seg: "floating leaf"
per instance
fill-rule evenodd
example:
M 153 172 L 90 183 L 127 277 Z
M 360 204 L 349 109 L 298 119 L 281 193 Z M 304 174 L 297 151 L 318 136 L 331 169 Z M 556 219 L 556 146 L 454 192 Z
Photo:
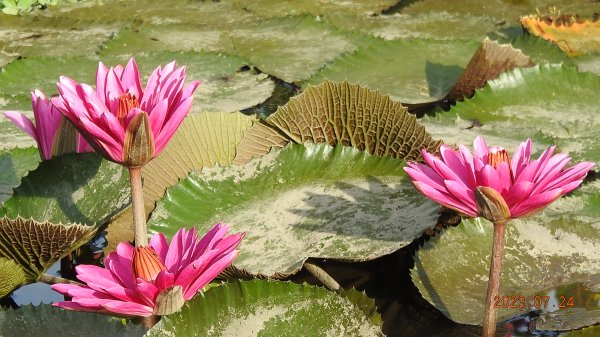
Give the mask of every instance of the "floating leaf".
M 11 259 L 0 257 L 0 297 L 3 297 L 9 294 L 15 289 L 24 284 L 28 283 L 27 277 L 22 267 Z
M 233 163 L 238 164 L 244 164 L 254 158 L 259 158 L 267 154 L 272 148 L 280 148 L 288 144 L 290 140 L 287 136 L 283 135 L 275 128 L 261 121 L 248 128 L 236 149 L 236 155 Z
M 405 39 L 390 41 L 374 41 L 370 46 L 359 49 L 355 52 L 341 57 L 329 64 L 321 71 L 309 79 L 308 84 L 318 84 L 327 79 L 334 81 L 340 81 L 347 80 L 380 92 L 385 95 L 390 95 L 392 99 L 406 103 L 416 103 L 434 101 L 443 98 L 455 84 L 478 46 L 475 41 L 441 41 L 414 39 Z
M 594 54 L 589 54 L 579 57 L 574 58 L 573 61 L 577 66 L 580 71 L 585 72 L 589 72 L 600 76 L 600 53 L 596 53 Z
M 156 66 L 163 65 L 175 60 L 181 65 L 186 65 L 188 81 L 199 79 L 202 83 L 195 97 L 192 112 L 205 111 L 218 111 L 231 112 L 257 105 L 270 97 L 275 84 L 265 74 L 256 74 L 252 71 L 238 71 L 246 62 L 239 58 L 212 53 L 177 53 L 163 52 L 136 56 L 144 81 Z M 42 57 L 22 59 L 8 65 L 0 75 L 0 93 L 20 98 L 28 111 L 31 107 L 29 95 L 33 83 L 48 96 L 56 94 L 56 82 L 61 75 L 69 76 L 79 82 L 95 85 L 95 75 L 99 59 L 83 57 L 61 58 Z M 109 65 L 124 64 L 131 55 L 103 56 L 102 61 Z M 31 69 L 41 69 L 32 73 Z
M 533 64 L 528 56 L 524 55 L 520 50 L 516 50 L 510 44 L 500 44 L 495 41 L 491 41 L 486 38 L 477 50 L 461 76 L 445 98 L 451 101 L 461 101 L 466 98 L 471 98 L 474 94 L 476 90 L 482 88 L 489 80 L 497 78 L 500 73 L 519 67 L 531 67 Z
M 224 166 L 231 164 L 236 154 L 236 147 L 244 136 L 246 130 L 252 126 L 254 118 L 238 113 L 231 114 L 227 113 L 202 113 L 191 115 L 187 117 L 162 153 L 143 168 L 144 184 L 144 198 L 147 212 L 150 213 L 154 207 L 154 203 L 162 197 L 166 189 L 172 186 L 181 179 L 186 177 L 191 171 L 218 165 Z
M 249 10 L 263 17 L 284 17 L 292 15 L 311 14 L 317 16 L 327 15 L 331 13 L 356 14 L 372 14 L 379 13 L 391 7 L 398 2 L 395 0 L 373 0 L 369 1 L 357 0 L 338 1 L 332 0 L 306 0 L 302 1 L 286 0 L 233 0 L 237 5 Z
M 557 65 L 545 65 L 528 68 L 519 68 L 503 74 L 496 80 L 489 81 L 487 86 L 477 92 L 473 98 L 458 104 L 448 112 L 439 114 L 434 117 L 425 117 L 421 121 L 434 137 L 443 138 L 445 142 L 468 144 L 478 135 L 484 135 L 489 142 L 512 150 L 528 136 L 538 142 L 536 149 L 542 149 L 555 143 L 561 151 L 567 152 L 576 160 L 600 161 L 600 114 L 598 114 L 596 94 L 600 91 L 600 77 L 587 73 L 579 73 L 576 68 Z
M 19 265 L 23 270 L 29 282 L 34 281 L 57 261 L 73 250 L 86 243 L 95 235 L 96 229 L 90 226 L 54 224 L 47 222 L 42 223 L 29 219 L 17 218 L 13 220 L 3 216 L 0 220 L 0 256 L 9 259 Z
M 127 171 L 120 165 L 106 161 L 93 152 L 85 154 L 68 154 L 40 163 L 37 169 L 31 172 L 23 178 L 19 187 L 15 189 L 11 198 L 6 201 L 0 212 L 13 218 L 20 216 L 34 219 L 38 221 L 49 221 L 55 223 L 83 223 L 89 225 L 101 225 L 112 216 L 125 207 L 130 201 L 129 177 Z
M 13 188 L 17 187 L 21 182 L 21 178 L 37 167 L 40 161 L 40 156 L 38 150 L 35 148 L 27 148 L 23 149 L 18 148 L 8 151 L 0 152 L 0 206 L 13 194 Z
M 71 337 L 79 337 L 84 335 L 88 337 L 104 337 L 108 336 L 121 337 L 140 337 L 144 335 L 144 330 L 141 325 L 137 325 L 130 323 L 124 324 L 122 320 L 111 317 L 106 315 L 91 313 L 69 311 L 48 305 L 43 305 L 35 306 L 29 305 L 14 309 L 0 311 L 0 336 L 6 337 L 17 336 L 40 337 L 52 336 Z
M 550 42 L 528 34 L 527 35 L 519 36 L 511 41 L 506 40 L 503 42 L 510 42 L 513 46 L 515 48 L 520 50 L 531 59 L 533 63 L 537 64 L 546 63 L 562 63 L 566 65 L 572 64 L 574 62 L 557 46 Z
M 231 223 L 234 230 L 247 232 L 235 265 L 252 273 L 280 277 L 297 272 L 308 257 L 329 258 L 358 261 L 370 260 L 393 252 L 409 244 L 426 229 L 435 225 L 437 217 L 436 205 L 422 199 L 412 186 L 403 170 L 404 160 L 375 156 L 351 147 L 307 143 L 303 145 L 291 145 L 241 166 L 217 167 L 191 173 L 187 178 L 168 190 L 165 196 L 158 204 L 149 221 L 149 231 L 161 232 L 170 237 L 182 226 L 199 225 L 199 231 L 204 231 L 217 221 Z
M 277 18 L 241 26 L 234 29 L 230 32 L 235 49 L 234 53 L 247 59 L 262 71 L 288 82 L 295 82 L 307 79 L 316 72 L 328 62 L 345 53 L 354 51 L 357 45 L 367 43 L 371 40 L 360 39 L 342 32 L 313 17 L 307 16 L 299 16 L 288 18 Z
M 507 317 L 529 310 L 530 303 L 529 296 L 543 294 L 544 290 L 578 282 L 599 284 L 597 277 L 600 273 L 600 236 L 597 229 L 597 219 L 600 212 L 600 182 L 596 181 L 587 184 L 570 196 L 563 197 L 549 206 L 542 213 L 532 217 L 513 220 L 507 225 L 503 270 L 499 296 L 517 296 L 514 308 L 499 308 L 499 317 Z M 459 227 L 448 229 L 426 243 L 415 255 L 415 268 L 411 274 L 414 282 L 425 299 L 454 321 L 467 324 L 482 324 L 488 277 L 488 268 L 493 229 L 491 223 L 479 218 L 474 220 L 464 220 Z M 582 326 L 589 325 L 591 321 L 598 322 L 598 312 L 584 310 L 585 320 L 578 315 L 561 315 L 563 325 L 578 329 L 577 322 L 587 322 Z M 533 309 L 542 308 L 545 304 L 534 304 Z M 523 301 L 518 300 L 518 296 L 524 296 Z M 578 306 L 584 303 L 574 303 Z
M 571 56 L 575 56 L 588 53 L 596 52 L 600 52 L 600 22 L 588 20 L 580 21 L 579 18 L 572 15 L 562 15 L 557 18 L 547 16 L 541 17 L 534 15 L 521 17 L 521 22 L 524 28 L 530 33 L 557 44 L 561 49 Z
M 565 334 L 561 336 L 565 337 L 595 337 L 599 335 L 600 333 L 600 325 L 596 326 L 582 329 L 568 332 Z
M 284 134 L 297 143 L 311 141 L 317 143 L 325 142 L 331 145 L 341 144 L 347 146 L 353 146 L 370 154 L 413 160 L 419 158 L 421 149 L 425 148 L 435 152 L 440 143 L 432 140 L 430 135 L 416 121 L 415 117 L 407 113 L 402 105 L 379 93 L 347 82 L 337 83 L 327 81 L 319 86 L 309 87 L 300 95 L 291 99 L 288 104 L 280 108 L 265 121 L 275 126 Z
M 325 289 L 304 284 L 300 285 L 289 282 L 255 281 L 229 283 L 210 289 L 188 302 L 180 312 L 165 317 L 147 333 L 147 337 L 172 336 L 259 336 L 288 337 L 301 335 L 306 337 L 327 335 L 336 336 L 383 336 L 380 326 L 381 318 L 376 311 L 374 302 L 355 290 L 346 291 L 340 296 Z

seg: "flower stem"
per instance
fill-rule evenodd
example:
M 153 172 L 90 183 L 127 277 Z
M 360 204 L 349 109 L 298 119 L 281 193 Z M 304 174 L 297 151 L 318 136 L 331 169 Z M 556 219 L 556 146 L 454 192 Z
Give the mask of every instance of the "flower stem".
M 154 315 L 146 317 L 142 317 L 142 326 L 147 329 L 149 329 L 156 325 L 158 321 L 158 316 Z
M 504 251 L 505 229 L 507 221 L 499 221 L 494 223 L 494 227 L 493 244 L 491 262 L 488 285 L 485 312 L 483 327 L 483 337 L 494 337 L 496 328 L 497 316 L 497 309 L 494 305 L 495 301 L 494 300 L 498 295 L 501 277 Z
M 73 284 L 82 285 L 82 283 L 57 276 L 47 274 L 43 274 L 39 276 L 38 281 L 39 282 L 41 282 L 52 285 L 53 284 L 58 284 L 62 283 Z
M 146 246 L 148 243 L 147 235 L 146 216 L 144 208 L 143 192 L 142 187 L 142 178 L 141 167 L 129 167 L 131 189 L 132 207 L 135 238 L 135 247 Z
M 330 276 L 327 272 L 315 264 L 308 261 L 304 263 L 304 267 L 328 289 L 332 291 L 339 292 L 343 289 L 342 288 L 337 281 Z

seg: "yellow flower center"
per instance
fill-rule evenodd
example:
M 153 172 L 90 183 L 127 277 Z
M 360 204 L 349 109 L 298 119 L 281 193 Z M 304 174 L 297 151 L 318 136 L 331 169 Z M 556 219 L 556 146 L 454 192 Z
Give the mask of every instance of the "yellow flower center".
M 130 111 L 134 108 L 139 107 L 139 103 L 136 97 L 131 95 L 129 92 L 127 92 L 118 97 L 118 108 L 116 117 L 120 119 L 122 119 L 126 117 Z
M 500 147 L 501 148 L 491 148 L 489 153 L 488 156 L 488 163 L 495 168 L 498 168 L 501 163 L 506 162 L 504 163 L 509 163 L 510 160 L 508 152 L 504 150 L 504 149 Z
M 133 254 L 132 264 L 133 268 L 134 275 L 138 278 L 143 279 L 147 281 L 153 281 L 161 271 L 166 269 L 166 267 L 152 247 L 144 246 L 140 247 L 136 247 Z

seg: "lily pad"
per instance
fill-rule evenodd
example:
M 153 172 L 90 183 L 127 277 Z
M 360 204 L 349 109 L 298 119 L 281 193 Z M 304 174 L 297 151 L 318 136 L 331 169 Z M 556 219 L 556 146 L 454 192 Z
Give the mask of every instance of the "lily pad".
M 35 306 L 29 305 L 14 309 L 0 311 L 0 336 L 6 337 L 15 336 L 44 337 L 49 336 L 78 337 L 83 335 L 91 337 L 103 337 L 107 336 L 122 337 L 140 337 L 144 335 L 145 331 L 141 325 L 137 325 L 130 323 L 125 324 L 122 320 L 105 315 L 90 313 L 68 311 L 49 305 L 43 305 Z
M 499 296 L 524 296 L 524 301 L 517 300 L 514 308 L 499 308 L 499 317 L 509 317 L 530 309 L 529 296 L 537 295 L 544 290 L 578 282 L 599 284 L 597 277 L 600 273 L 600 242 L 598 216 L 600 212 L 600 183 L 596 181 L 587 184 L 571 195 L 562 198 L 550 205 L 541 213 L 532 217 L 514 220 L 507 225 L 503 271 Z M 467 324 L 482 324 L 493 229 L 489 222 L 478 218 L 463 221 L 461 225 L 447 230 L 425 243 L 415 256 L 415 268 L 411 274 L 414 282 L 425 299 L 454 321 Z M 586 322 L 583 326 L 590 325 L 590 321 L 598 323 L 599 316 L 593 311 L 585 311 L 587 321 L 576 315 L 561 315 L 562 323 L 573 328 L 580 328 L 576 322 Z M 545 305 L 532 303 L 534 310 Z
M 3 132 L 0 132 L 0 151 L 5 152 L 18 148 L 22 149 L 35 147 L 38 145 L 33 138 L 16 126 L 0 112 L 0 128 Z M 33 113 L 26 110 L 31 110 L 31 101 L 25 101 L 23 98 L 21 103 L 17 105 L 17 110 L 23 111 L 30 119 L 33 119 Z M 5 111 L 12 110 L 14 109 L 6 109 L 2 107 L 0 111 Z M 3 100 L 0 95 L 0 103 L 1 105 Z M 24 108 L 19 110 L 19 106 Z
M 22 269 L 27 282 L 34 282 L 43 273 L 55 263 L 73 250 L 86 243 L 95 235 L 96 229 L 91 226 L 54 224 L 47 222 L 41 223 L 30 219 L 26 220 L 20 217 L 13 220 L 3 216 L 0 220 L 0 257 L 9 259 Z
M 233 0 L 237 5 L 253 12 L 260 16 L 267 17 L 283 17 L 292 15 L 309 14 L 317 16 L 327 15 L 331 13 L 356 14 L 372 14 L 379 13 L 391 7 L 398 2 L 395 0 L 373 0 L 369 1 L 357 0 L 338 1 L 332 0 L 306 0 L 302 1 L 286 0 Z
M 352 52 L 360 45 L 369 43 L 370 39 L 363 37 L 362 39 L 341 31 L 311 16 L 298 16 L 289 18 L 276 18 L 240 26 L 230 32 L 234 47 L 234 53 L 243 57 L 261 70 L 287 82 L 295 82 L 307 79 L 327 63 L 345 53 Z
M 260 103 L 270 97 L 275 85 L 273 81 L 264 74 L 256 74 L 253 70 L 239 71 L 246 63 L 241 58 L 213 53 L 177 53 L 163 52 L 144 55 L 136 55 L 136 59 L 143 77 L 148 77 L 155 67 L 176 60 L 178 64 L 187 66 L 187 81 L 196 80 L 203 82 L 195 94 L 195 99 L 192 111 L 218 111 L 231 112 L 250 107 Z M 8 95 L 19 98 L 22 102 L 30 102 L 29 93 L 33 88 L 38 88 L 49 96 L 57 93 L 56 82 L 61 75 L 68 76 L 79 82 L 94 84 L 98 58 L 77 57 L 56 58 L 52 57 L 24 58 L 8 65 L 0 75 L 0 94 Z M 131 55 L 103 56 L 102 61 L 106 64 L 124 64 Z M 31 69 L 42 69 L 33 73 Z
M 356 290 L 345 291 L 341 296 L 318 287 L 288 282 L 279 282 L 256 280 L 254 281 L 229 283 L 209 289 L 188 302 L 180 312 L 165 317 L 145 335 L 149 337 L 170 336 L 232 336 L 247 337 L 262 336 L 285 337 L 298 336 L 299 332 L 304 336 L 310 337 L 315 336 L 383 336 L 381 329 L 381 317 L 376 311 L 375 302 Z
M 417 103 L 435 101 L 444 97 L 454 85 L 479 45 L 476 41 L 441 41 L 414 39 L 405 39 L 390 41 L 374 41 L 370 46 L 358 49 L 356 52 L 343 56 L 328 65 L 321 71 L 308 80 L 308 84 L 318 84 L 327 79 L 334 81 L 341 81 L 345 80 L 365 86 L 378 91 L 382 94 L 389 95 L 392 99 L 406 103 Z
M 0 257 L 0 297 L 3 297 L 9 294 L 14 290 L 24 284 L 28 283 L 27 277 L 22 267 L 13 260 L 8 258 Z
M 106 161 L 93 152 L 84 154 L 67 154 L 41 163 L 37 168 L 22 179 L 21 185 L 14 190 L 12 197 L 5 202 L 0 214 L 5 214 L 13 218 L 20 216 L 27 218 L 32 218 L 38 221 L 49 221 L 53 223 L 82 223 L 88 225 L 101 225 L 113 215 L 128 205 L 130 197 L 129 178 L 127 171 L 120 165 Z
M 246 116 L 240 113 L 201 113 L 188 116 L 160 155 L 143 167 L 144 185 L 144 198 L 148 215 L 154 208 L 155 202 L 161 198 L 167 188 L 176 184 L 180 179 L 184 178 L 192 171 L 216 165 L 226 166 L 231 164 L 236 154 L 236 147 L 240 142 L 248 128 L 252 126 L 255 120 L 253 117 Z
M 513 47 L 520 50 L 532 60 L 535 64 L 550 63 L 562 63 L 565 65 L 571 65 L 573 62 L 559 47 L 552 43 L 541 38 L 527 34 L 528 35 L 519 36 L 511 41 L 502 39 L 502 43 L 512 43 Z
M 573 61 L 577 66 L 580 71 L 585 72 L 589 72 L 594 74 L 600 76 L 600 53 L 596 53 L 592 54 L 589 54 L 579 57 L 574 58 Z
M 595 97 L 600 90 L 600 77 L 587 73 L 579 73 L 576 68 L 557 65 L 542 65 L 529 68 L 519 68 L 503 74 L 496 80 L 489 81 L 486 87 L 478 91 L 473 98 L 459 103 L 447 113 L 441 113 L 434 117 L 424 117 L 421 122 L 433 136 L 443 138 L 445 142 L 470 144 L 476 133 L 490 138 L 489 142 L 512 150 L 527 137 L 532 137 L 541 148 L 556 144 L 561 151 L 567 152 L 576 160 L 600 161 L 600 118 Z
M 38 150 L 35 148 L 28 148 L 22 149 L 18 148 L 7 151 L 0 152 L 0 206 L 13 194 L 13 188 L 17 187 L 21 182 L 22 177 L 28 174 L 29 172 L 37 167 L 40 161 L 40 156 Z
M 600 333 L 600 325 L 595 326 L 582 329 L 569 332 L 563 335 L 563 337 L 594 337 L 599 335 Z
M 201 232 L 219 220 L 230 224 L 237 230 L 247 232 L 235 265 L 255 274 L 282 277 L 297 272 L 308 257 L 329 258 L 358 261 L 370 260 L 395 251 L 405 246 L 422 234 L 424 230 L 435 225 L 437 217 L 437 205 L 421 199 L 402 169 L 404 161 L 387 157 L 373 156 L 351 147 L 307 143 L 303 145 L 291 145 L 241 166 L 217 167 L 191 173 L 187 178 L 168 190 L 165 196 L 158 204 L 149 221 L 149 230 L 171 236 L 181 227 L 199 224 Z

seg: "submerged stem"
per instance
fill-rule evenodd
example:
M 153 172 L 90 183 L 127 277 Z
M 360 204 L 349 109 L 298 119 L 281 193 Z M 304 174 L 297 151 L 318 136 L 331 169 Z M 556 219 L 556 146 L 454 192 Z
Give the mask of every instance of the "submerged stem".
M 304 267 L 328 289 L 332 291 L 339 292 L 343 289 L 342 288 L 337 281 L 330 276 L 327 272 L 315 264 L 308 261 L 304 263 Z
M 505 229 L 507 221 L 499 221 L 494 223 L 494 227 L 493 244 L 491 262 L 488 285 L 484 319 L 483 324 L 483 337 L 494 337 L 496 328 L 497 316 L 497 309 L 494 305 L 495 303 L 494 299 L 498 295 L 501 277 L 504 251 Z
M 135 247 L 144 246 L 148 244 L 147 234 L 146 217 L 144 207 L 142 184 L 142 178 L 141 167 L 129 167 L 131 189 L 132 207 L 135 238 Z

